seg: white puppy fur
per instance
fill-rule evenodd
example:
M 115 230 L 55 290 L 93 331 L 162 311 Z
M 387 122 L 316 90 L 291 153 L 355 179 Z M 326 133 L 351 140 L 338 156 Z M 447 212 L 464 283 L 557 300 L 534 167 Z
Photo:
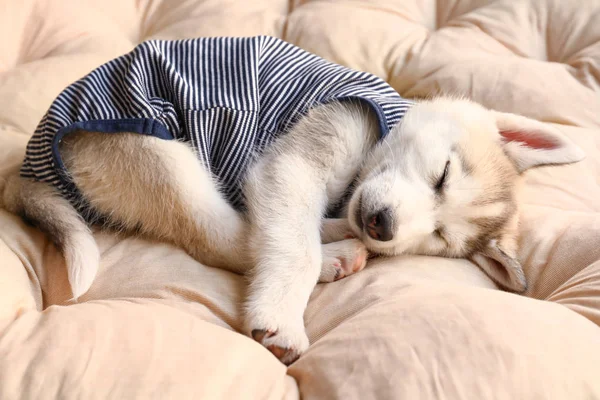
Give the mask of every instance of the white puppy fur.
M 183 143 L 128 133 L 109 135 L 91 132 L 77 132 L 63 139 L 61 154 L 74 182 L 94 208 L 110 218 L 108 226 L 175 243 L 201 262 L 250 276 L 246 308 L 246 331 L 286 364 L 293 362 L 308 346 L 302 315 L 316 281 L 330 282 L 356 272 L 365 267 L 368 252 L 389 255 L 407 253 L 470 258 L 504 289 L 520 292 L 526 289 L 525 277 L 516 256 L 518 213 L 516 194 L 520 173 L 534 165 L 572 163 L 583 158 L 583 152 L 553 127 L 516 115 L 493 112 L 467 100 L 440 98 L 416 103 L 384 139 L 379 140 L 377 120 L 366 105 L 351 103 L 334 103 L 313 108 L 253 162 L 243 185 L 249 211 L 243 215 L 235 211 L 223 198 L 208 171 L 199 162 L 192 150 Z M 3 196 L 6 207 L 41 226 L 64 252 L 74 298 L 81 296 L 90 288 L 99 265 L 99 253 L 89 229 L 71 205 L 49 186 L 14 176 L 7 183 Z M 342 205 L 344 210 L 339 219 L 323 219 L 327 211 Z

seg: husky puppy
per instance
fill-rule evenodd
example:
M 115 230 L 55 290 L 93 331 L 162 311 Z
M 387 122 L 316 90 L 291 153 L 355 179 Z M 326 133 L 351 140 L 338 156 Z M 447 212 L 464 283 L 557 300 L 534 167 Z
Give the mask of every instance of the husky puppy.
M 20 176 L 9 177 L 4 192 L 4 205 L 46 231 L 64 254 L 74 298 L 87 292 L 98 270 L 100 254 L 88 225 L 95 224 L 136 233 L 178 245 L 200 262 L 250 276 L 245 311 L 245 330 L 284 363 L 292 363 L 309 346 L 302 317 L 315 283 L 338 280 L 365 268 L 368 252 L 385 255 L 414 254 L 469 258 L 503 289 L 522 293 L 526 288 L 525 276 L 516 257 L 518 214 L 516 193 L 521 172 L 537 165 L 572 163 L 583 159 L 583 152 L 554 127 L 517 115 L 492 111 L 464 99 L 442 98 L 406 103 L 379 79 L 332 64 L 276 39 L 263 37 L 246 39 L 207 39 L 177 42 L 153 41 L 137 52 L 108 64 L 72 86 L 57 99 L 30 142 Z M 252 155 L 241 159 L 238 143 L 224 154 L 212 154 L 224 143 L 237 143 L 248 129 L 256 133 L 256 145 L 242 150 Z M 190 80 L 202 89 L 209 82 L 226 82 L 217 95 L 210 91 L 188 91 Z M 267 114 L 274 103 L 297 107 Z M 239 84 L 258 70 L 266 73 Z M 186 65 L 201 65 L 186 76 Z M 225 95 L 235 93 L 238 87 L 245 99 Z M 240 65 L 250 65 L 249 70 L 236 73 Z M 312 67 L 319 73 L 305 79 Z M 326 75 L 337 76 L 321 86 Z M 330 90 L 324 98 L 312 96 Z M 147 67 L 152 56 L 159 61 Z

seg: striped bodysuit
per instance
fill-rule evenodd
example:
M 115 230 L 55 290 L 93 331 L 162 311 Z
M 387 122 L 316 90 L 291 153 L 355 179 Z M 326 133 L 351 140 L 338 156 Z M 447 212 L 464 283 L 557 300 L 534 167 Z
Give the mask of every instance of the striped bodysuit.
M 153 40 L 142 43 L 128 53 L 103 65 L 66 88 L 54 101 L 38 126 L 27 147 L 20 176 L 52 184 L 81 211 L 86 203 L 65 170 L 58 148 L 61 139 L 70 132 L 81 130 L 110 133 L 131 132 L 158 137 L 166 140 L 175 139 L 188 142 L 196 151 L 199 159 L 219 184 L 227 201 L 240 210 L 244 205 L 241 184 L 253 153 L 259 153 L 279 135 L 284 133 L 311 107 L 333 101 L 358 100 L 370 105 L 377 115 L 382 137 L 400 120 L 412 103 L 402 98 L 385 82 L 377 77 L 332 63 L 277 38 L 261 36 L 246 38 L 204 38 L 174 41 Z

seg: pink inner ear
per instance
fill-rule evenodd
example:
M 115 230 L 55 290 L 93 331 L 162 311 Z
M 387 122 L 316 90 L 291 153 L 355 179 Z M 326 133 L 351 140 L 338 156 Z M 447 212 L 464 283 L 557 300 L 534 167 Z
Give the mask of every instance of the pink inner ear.
M 504 130 L 499 133 L 509 142 L 516 141 L 522 143 L 528 147 L 536 149 L 551 149 L 558 148 L 560 144 L 542 135 L 520 131 Z

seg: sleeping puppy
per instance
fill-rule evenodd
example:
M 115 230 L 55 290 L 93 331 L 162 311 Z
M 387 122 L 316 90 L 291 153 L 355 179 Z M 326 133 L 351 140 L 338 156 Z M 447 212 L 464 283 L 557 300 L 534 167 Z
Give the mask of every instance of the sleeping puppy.
M 443 98 L 414 102 L 403 99 L 381 79 L 328 62 L 273 37 L 146 41 L 130 53 L 108 63 L 71 85 L 55 100 L 30 141 L 21 172 L 8 180 L 3 198 L 7 208 L 40 226 L 64 253 L 74 299 L 88 291 L 98 270 L 100 254 L 88 225 L 96 224 L 174 243 L 202 263 L 249 275 L 250 280 L 245 309 L 246 332 L 286 364 L 293 362 L 308 346 L 302 315 L 316 281 L 331 282 L 363 269 L 368 254 L 418 254 L 470 258 L 503 289 L 520 293 L 526 289 L 525 276 L 516 258 L 518 206 L 515 194 L 521 172 L 538 165 L 571 163 L 583 159 L 583 152 L 552 126 L 515 115 L 491 111 L 464 99 Z

